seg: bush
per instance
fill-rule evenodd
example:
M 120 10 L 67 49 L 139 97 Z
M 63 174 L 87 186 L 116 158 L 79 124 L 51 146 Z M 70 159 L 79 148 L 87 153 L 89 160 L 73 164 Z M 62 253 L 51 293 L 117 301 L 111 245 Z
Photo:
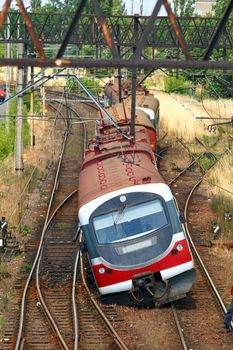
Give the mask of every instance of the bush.
M 10 109 L 10 116 L 9 129 L 9 133 L 7 133 L 6 126 L 4 122 L 0 122 L 0 157 L 1 161 L 3 159 L 10 154 L 14 152 L 15 142 L 15 129 L 16 131 L 15 123 L 15 119 L 17 112 L 17 99 L 15 99 L 11 102 Z M 30 136 L 29 124 L 26 118 L 24 119 L 23 120 L 23 144 L 25 148 L 28 144 L 29 144 Z M 23 103 L 23 115 L 27 117 L 28 113 L 27 103 Z M 26 98 L 28 97 L 24 97 L 24 101 Z
M 190 83 L 190 82 L 185 80 L 183 77 L 179 77 L 177 78 L 173 76 L 166 76 L 165 79 L 164 83 L 165 85 L 165 92 L 176 92 L 183 95 L 192 95 L 193 93 L 193 88 Z

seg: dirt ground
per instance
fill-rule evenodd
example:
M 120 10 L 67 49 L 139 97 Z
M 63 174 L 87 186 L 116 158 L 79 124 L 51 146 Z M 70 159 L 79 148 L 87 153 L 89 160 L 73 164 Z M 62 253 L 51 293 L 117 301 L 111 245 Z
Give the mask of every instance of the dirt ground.
M 8 221 L 8 230 L 20 240 L 19 251 L 8 252 L 4 253 L 0 251 L 0 341 L 2 335 L 5 317 L 5 315 L 10 304 L 12 295 L 12 286 L 14 285 L 18 272 L 22 265 L 25 257 L 21 248 L 30 235 L 32 231 L 34 220 L 33 209 L 41 201 L 46 199 L 42 190 L 38 186 L 43 178 L 50 170 L 51 165 L 56 159 L 59 153 L 62 135 L 57 126 L 54 130 L 50 123 L 45 123 L 44 125 L 40 122 L 35 125 L 36 145 L 33 147 L 29 146 L 24 152 L 23 156 L 25 169 L 22 175 L 17 174 L 14 169 L 14 157 L 10 156 L 2 162 L 0 173 L 0 215 L 5 216 Z M 22 197 L 21 194 L 26 186 L 25 194 Z M 32 174 L 34 174 L 29 184 L 27 184 Z

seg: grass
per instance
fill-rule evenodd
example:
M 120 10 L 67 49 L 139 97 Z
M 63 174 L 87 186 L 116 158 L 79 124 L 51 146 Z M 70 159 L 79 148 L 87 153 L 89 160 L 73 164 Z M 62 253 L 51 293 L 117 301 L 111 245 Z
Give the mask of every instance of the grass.
M 5 322 L 5 316 L 9 306 L 12 300 L 12 281 L 13 275 L 12 266 L 12 261 L 7 262 L 7 263 L 2 261 L 0 264 L 0 338 L 3 334 L 3 329 Z
M 29 226 L 25 225 L 23 225 L 20 229 L 20 233 L 22 236 L 26 236 L 31 233 L 31 228 Z
M 210 156 L 208 153 L 204 153 L 204 155 L 197 159 L 197 163 L 201 166 L 204 171 L 206 171 L 210 169 L 213 164 L 214 164 L 216 160 L 215 159 L 210 152 Z
M 214 118 L 230 118 L 233 114 L 233 100 L 210 100 L 198 101 L 198 100 L 188 96 L 184 96 L 174 93 L 166 93 L 162 91 L 158 91 L 153 93 L 160 101 L 161 128 L 162 128 L 168 132 L 168 137 L 177 137 L 182 138 L 186 141 L 191 142 L 197 137 L 204 141 L 208 148 L 217 141 L 218 136 L 224 134 L 233 136 L 232 128 L 230 125 L 217 128 L 215 132 L 208 130 L 208 125 L 222 121 Z M 233 142 L 230 137 L 226 137 L 226 142 L 232 147 Z M 213 119 L 207 119 L 199 120 L 195 117 L 201 117 L 208 118 L 213 117 Z
M 0 328 L 4 325 L 5 321 L 5 318 L 1 316 L 0 317 Z
M 161 91 L 153 93 L 160 101 L 160 106 L 161 128 L 168 133 L 167 137 L 170 141 L 176 137 L 180 138 L 189 143 L 189 148 L 193 153 L 198 154 L 203 153 L 203 146 L 195 141 L 196 137 L 205 145 L 207 154 L 212 153 L 218 158 L 227 148 L 231 150 L 233 146 L 233 128 L 229 125 L 225 125 L 218 128 L 216 132 L 209 132 L 207 125 L 222 121 L 214 118 L 229 118 L 233 115 L 233 101 L 225 99 L 197 101 L 192 98 L 175 94 L 168 94 Z M 217 219 L 220 223 L 222 228 L 222 237 L 225 239 L 233 239 L 233 235 L 232 222 L 226 222 L 223 217 L 224 212 L 228 210 L 233 213 L 233 178 L 232 174 L 233 164 L 232 152 L 220 159 L 210 172 L 207 180 L 211 188 L 211 196 L 213 199 L 213 210 L 215 211 Z M 213 164 L 213 158 L 206 156 L 198 160 L 205 171 Z M 201 121 L 195 118 L 200 116 L 210 118 L 210 115 L 214 119 L 208 119 Z
M 211 187 L 211 193 L 212 197 L 211 206 L 213 211 L 216 215 L 217 219 L 220 224 L 222 228 L 222 233 L 221 235 L 223 239 L 233 239 L 233 221 L 226 221 L 224 218 L 224 213 L 228 211 L 233 214 L 233 181 L 232 172 L 233 162 L 233 158 L 231 154 L 226 154 L 214 167 L 207 179 Z
M 175 137 L 182 138 L 183 140 L 191 142 L 195 140 L 195 136 L 201 138 L 205 135 L 209 136 L 209 132 L 203 128 L 203 126 L 195 117 L 194 111 L 192 107 L 187 104 L 191 101 L 189 97 L 185 96 L 181 96 L 173 94 L 172 95 L 161 92 L 157 92 L 153 95 L 158 98 L 160 102 L 161 129 L 166 130 L 170 139 Z M 202 112 L 201 104 L 195 103 L 196 113 L 198 115 Z
M 62 223 L 57 223 L 56 226 L 57 229 L 65 229 L 70 226 L 69 225 L 69 224 L 65 222 L 60 222 Z
M 12 276 L 11 275 L 11 274 L 8 270 L 7 264 L 2 262 L 0 264 L 0 279 L 1 281 L 6 279 Z
M 225 220 L 224 215 L 225 212 L 229 212 L 233 214 L 233 200 L 232 200 L 221 193 L 222 194 L 215 195 L 212 199 L 211 203 L 211 207 L 213 211 L 216 215 L 220 224 L 222 233 L 221 232 L 221 237 L 224 239 L 233 239 L 233 231 L 232 229 L 233 225 L 232 220 L 228 221 L 229 220 Z
M 233 213 L 233 201 L 229 198 L 224 195 L 225 194 L 220 193 L 214 197 L 212 201 L 212 208 L 213 212 L 221 214 L 223 217 L 224 212 L 225 212 L 229 211 Z
M 186 80 L 184 80 L 182 76 L 181 76 L 177 78 L 173 76 L 166 76 L 164 80 L 164 87 L 165 92 L 173 92 L 177 91 L 179 94 L 184 95 L 188 94 L 189 95 L 191 89 L 192 92 L 192 88 L 191 83 Z
M 25 264 L 22 266 L 22 271 L 25 272 L 30 272 L 32 267 L 32 264 L 27 264 L 29 263 Z

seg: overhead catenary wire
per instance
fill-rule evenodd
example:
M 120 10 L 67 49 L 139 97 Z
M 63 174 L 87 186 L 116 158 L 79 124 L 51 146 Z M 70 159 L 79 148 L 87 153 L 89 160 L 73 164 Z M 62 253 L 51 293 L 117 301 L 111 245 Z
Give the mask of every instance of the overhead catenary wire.
M 233 195 L 233 191 L 231 191 L 217 184 L 213 183 L 212 182 L 212 181 L 206 179 L 202 179 L 210 185 L 218 188 L 224 191 L 225 192 L 229 193 L 229 194 Z
M 93 101 L 103 113 L 105 116 L 107 120 L 111 121 L 113 125 L 122 135 L 122 136 L 128 140 L 130 140 L 133 138 L 125 134 L 118 124 L 117 124 L 113 118 L 99 102 L 95 96 L 93 95 L 91 91 L 89 91 L 77 76 L 73 74 L 63 75 L 65 74 L 58 74 L 56 75 L 62 77 L 66 76 L 68 78 L 72 78 L 76 80 L 80 86 Z

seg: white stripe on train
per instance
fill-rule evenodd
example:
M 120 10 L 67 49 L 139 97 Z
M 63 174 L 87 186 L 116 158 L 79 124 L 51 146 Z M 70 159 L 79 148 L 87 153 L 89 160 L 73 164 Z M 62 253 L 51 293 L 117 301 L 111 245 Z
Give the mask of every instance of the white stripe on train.
M 79 216 L 79 219 L 81 226 L 89 224 L 89 219 L 94 210 L 105 202 L 113 198 L 122 194 L 129 193 L 138 192 L 138 193 L 142 192 L 146 192 L 158 194 L 166 201 L 169 201 L 173 199 L 173 197 L 170 189 L 166 184 L 162 183 L 150 183 L 148 184 L 138 185 L 127 187 L 114 191 L 110 192 L 91 201 L 87 203 L 80 208 L 78 216 Z
M 132 289 L 133 283 L 132 285 L 132 280 L 128 280 L 123 282 L 122 282 L 111 285 L 105 287 L 99 288 L 99 291 L 101 295 L 113 293 L 128 291 Z M 172 277 L 172 276 L 176 276 L 186 271 L 193 269 L 193 262 L 191 261 L 186 263 L 161 271 L 161 273 L 163 280 L 166 280 Z

